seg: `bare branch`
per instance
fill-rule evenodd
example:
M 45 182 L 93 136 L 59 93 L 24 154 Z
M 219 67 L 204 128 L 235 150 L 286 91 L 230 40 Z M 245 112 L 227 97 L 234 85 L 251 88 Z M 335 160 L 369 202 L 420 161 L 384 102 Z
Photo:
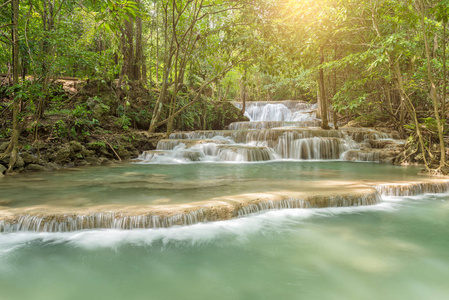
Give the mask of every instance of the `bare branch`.
M 14 23 L 10 23 L 5 25 L 0 26 L 0 29 L 6 27 L 14 25 Z
M 13 42 L 12 39 L 8 37 L 5 33 L 1 32 L 0 33 L 2 37 L 7 39 L 7 43 L 11 44 L 12 46 Z

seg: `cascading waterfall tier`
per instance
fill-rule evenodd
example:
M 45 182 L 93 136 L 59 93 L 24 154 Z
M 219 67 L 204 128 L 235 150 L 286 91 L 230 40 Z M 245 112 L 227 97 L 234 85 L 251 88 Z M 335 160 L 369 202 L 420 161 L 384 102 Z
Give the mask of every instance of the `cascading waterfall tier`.
M 249 118 L 250 122 L 259 121 L 284 121 L 288 122 L 303 121 L 313 121 L 318 120 L 316 117 L 316 105 L 301 101 L 288 101 L 255 101 L 247 102 L 244 115 Z M 234 102 L 234 105 L 240 109 L 243 109 L 243 104 L 238 102 Z
M 265 147 L 261 146 L 241 145 L 219 145 L 217 154 L 220 161 L 243 161 L 247 162 L 264 161 L 273 160 L 275 155 L 272 149 Z
M 200 222 L 215 221 L 212 219 L 208 219 L 207 215 L 203 209 L 177 214 L 171 216 L 146 214 L 138 215 L 127 215 L 122 213 L 104 212 L 85 214 L 68 214 L 60 215 L 56 214 L 50 215 L 21 215 L 16 218 L 9 221 L 0 221 L 0 232 L 16 232 L 23 231 L 46 232 L 66 232 L 83 230 L 88 229 L 129 229 L 152 228 L 165 228 L 180 225 L 192 225 Z
M 310 196 L 307 200 L 299 199 L 289 199 L 277 201 L 254 201 L 243 207 L 237 212 L 238 216 L 241 217 L 248 216 L 252 214 L 270 210 L 291 209 L 300 208 L 304 209 L 309 208 L 338 207 L 363 206 L 377 204 L 381 202 L 381 195 L 374 191 L 371 193 L 356 195 L 342 195 L 326 197 L 318 196 Z
M 449 180 L 442 180 L 439 182 L 418 182 L 396 183 L 382 184 L 374 187 L 383 195 L 388 196 L 412 196 L 424 194 L 430 194 L 445 193 L 449 191 Z
M 159 163 L 172 161 L 176 163 L 198 161 L 228 161 L 251 162 L 284 159 L 307 160 L 337 160 L 360 161 L 390 161 L 398 152 L 394 149 L 385 155 L 380 155 L 380 151 L 371 151 L 371 144 L 378 150 L 381 146 L 391 145 L 391 135 L 371 129 L 361 128 L 345 128 L 338 130 L 323 130 L 319 128 L 321 121 L 316 116 L 316 105 L 301 101 L 288 101 L 254 102 L 247 102 L 245 115 L 249 118 L 250 122 L 237 122 L 229 125 L 229 130 L 208 130 L 172 133 L 169 138 L 159 141 L 157 150 L 165 152 L 153 153 L 146 152 L 138 158 L 144 162 L 154 162 Z M 235 101 L 234 106 L 242 108 L 242 104 Z M 389 142 L 372 142 L 385 140 Z M 195 156 L 192 152 L 198 152 Z
M 268 129 L 255 129 L 235 130 L 180 132 L 171 134 L 168 139 L 159 141 L 157 150 L 200 151 L 199 160 L 218 161 L 262 161 L 255 159 L 241 159 L 242 155 L 223 155 L 221 149 L 235 148 L 233 152 L 255 151 L 253 147 L 266 147 L 260 150 L 266 153 L 262 160 L 290 159 L 307 160 L 340 160 L 379 161 L 379 155 L 343 155 L 353 150 L 359 150 L 363 144 L 367 144 L 371 140 L 376 140 L 390 138 L 387 134 L 370 129 L 347 128 L 340 130 L 323 130 L 318 128 L 284 127 Z M 249 157 L 245 153 L 244 157 Z
M 290 191 L 275 191 L 263 193 L 238 195 L 219 198 L 214 198 L 209 201 L 180 205 L 166 206 L 109 208 L 95 207 L 84 210 L 76 211 L 72 209 L 52 207 L 44 207 L 2 210 L 0 214 L 0 232 L 5 233 L 34 231 L 32 232 L 64 232 L 91 229 L 129 229 L 162 228 L 191 225 L 203 222 L 219 221 L 248 216 L 252 214 L 269 210 L 321 208 L 328 207 L 346 207 L 376 205 L 382 201 L 381 195 L 390 196 L 412 196 L 429 193 L 445 193 L 449 191 L 449 180 L 423 180 L 423 181 L 391 183 L 373 183 L 362 186 L 341 182 L 330 187 L 331 192 L 327 190 L 298 192 Z
M 315 208 L 372 205 L 380 202 L 380 194 L 374 189 L 370 187 L 349 187 L 347 192 L 340 195 L 327 191 L 309 194 L 304 192 L 284 191 L 273 191 L 264 193 L 235 195 L 211 199 L 207 201 L 178 205 L 166 206 L 109 208 L 95 207 L 77 211 L 73 209 L 51 207 L 41 208 L 13 209 L 0 213 L 0 232 L 6 233 L 27 231 L 40 232 L 64 232 L 91 229 L 128 229 L 161 228 L 190 225 L 203 222 L 226 220 L 246 216 L 250 214 L 267 210 L 294 208 Z
M 228 127 L 229 130 L 236 130 L 259 129 L 269 129 L 281 127 L 321 127 L 321 121 L 315 120 L 310 121 L 285 122 L 283 121 L 266 121 L 244 122 L 237 122 L 231 123 Z

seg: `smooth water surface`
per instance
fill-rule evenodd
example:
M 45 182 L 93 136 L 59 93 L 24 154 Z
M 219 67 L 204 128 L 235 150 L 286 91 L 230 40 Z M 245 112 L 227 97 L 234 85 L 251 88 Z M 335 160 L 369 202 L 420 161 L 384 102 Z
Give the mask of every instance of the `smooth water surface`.
M 371 299 L 398 300 L 447 299 L 449 292 L 447 281 L 449 277 L 449 195 L 426 195 L 412 198 L 385 198 L 383 203 L 368 207 L 305 209 L 274 211 L 235 220 L 166 229 L 120 231 L 116 230 L 96 230 L 68 233 L 24 233 L 0 234 L 0 299 L 43 299 L 47 300 L 76 299 L 224 299 L 258 300 L 263 299 Z M 127 169 L 126 165 L 114 170 Z
M 389 165 L 364 163 L 356 163 L 336 161 L 332 162 L 277 161 L 271 162 L 237 164 L 233 163 L 149 164 L 124 163 L 107 167 L 92 167 L 46 173 L 25 174 L 20 176 L 0 178 L 0 206 L 13 207 L 23 207 L 33 205 L 52 205 L 78 207 L 113 204 L 133 205 L 174 204 L 209 200 L 214 197 L 279 190 L 307 188 L 310 181 L 322 181 L 324 186 L 328 180 L 346 181 L 382 181 L 413 180 L 421 177 L 416 176 L 419 169 L 415 167 L 407 168 Z

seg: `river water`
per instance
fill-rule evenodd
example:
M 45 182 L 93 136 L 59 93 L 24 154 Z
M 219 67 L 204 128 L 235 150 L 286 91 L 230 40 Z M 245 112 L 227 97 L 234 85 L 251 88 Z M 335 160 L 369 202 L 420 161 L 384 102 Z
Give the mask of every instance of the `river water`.
M 449 195 L 425 195 L 406 198 L 384 197 L 382 204 L 364 207 L 278 210 L 233 220 L 170 228 L 131 230 L 91 230 L 61 233 L 37 233 L 25 232 L 0 235 L 0 299 L 244 299 L 446 299 L 449 292 L 447 281 L 449 277 L 449 240 L 447 230 L 449 226 Z
M 0 226 L 0 269 L 0 300 L 43 299 L 47 300 L 76 299 L 240 299 L 244 300 L 277 299 L 381 299 L 436 300 L 449 298 L 449 256 L 449 193 L 419 194 L 431 190 L 447 191 L 449 185 L 443 181 L 434 190 L 435 180 L 425 189 L 414 189 L 415 196 L 382 196 L 374 205 L 341 207 L 280 209 L 234 215 L 234 219 L 207 223 L 196 218 L 197 224 L 164 228 L 149 228 L 121 230 L 95 223 L 89 229 L 66 231 L 70 227 L 42 226 L 40 222 L 76 222 L 74 215 L 93 208 L 98 220 L 112 207 L 120 207 L 120 214 L 140 213 L 166 206 L 187 207 L 191 202 L 206 203 L 228 198 L 227 202 L 251 201 L 252 197 L 288 195 L 319 194 L 327 189 L 339 196 L 352 189 L 378 193 L 371 187 L 387 183 L 421 182 L 423 178 L 416 175 L 419 167 L 399 167 L 386 164 L 344 161 L 344 151 L 355 151 L 369 139 L 384 139 L 384 135 L 372 131 L 339 133 L 334 131 L 332 137 L 327 132 L 305 129 L 279 129 L 263 131 L 272 126 L 311 126 L 301 122 L 319 122 L 313 115 L 313 106 L 291 102 L 279 111 L 278 103 L 256 104 L 249 110 L 251 119 L 260 123 L 234 124 L 236 130 L 229 132 L 215 132 L 182 133 L 165 142 L 163 150 L 143 154 L 140 160 L 106 167 L 84 168 L 0 178 Z M 329 149 L 321 148 L 315 156 L 303 155 L 316 146 L 315 139 L 332 142 Z M 36 226 L 21 227 L 16 224 L 31 214 Z

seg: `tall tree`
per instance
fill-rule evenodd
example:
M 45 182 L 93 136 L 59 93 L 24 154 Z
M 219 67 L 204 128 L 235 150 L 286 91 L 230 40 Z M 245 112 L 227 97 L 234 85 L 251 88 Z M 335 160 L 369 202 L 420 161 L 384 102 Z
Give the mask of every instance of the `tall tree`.
M 19 55 L 19 34 L 18 30 L 19 10 L 19 0 L 10 0 L 11 6 L 11 28 L 12 64 L 13 70 L 12 83 L 13 91 L 11 95 L 13 98 L 13 125 L 11 137 L 11 140 L 8 147 L 3 155 L 0 156 L 4 157 L 10 155 L 9 163 L 7 172 L 11 172 L 18 159 L 18 152 L 20 131 L 19 124 L 19 98 L 16 93 L 20 87 L 19 76 L 20 72 Z

